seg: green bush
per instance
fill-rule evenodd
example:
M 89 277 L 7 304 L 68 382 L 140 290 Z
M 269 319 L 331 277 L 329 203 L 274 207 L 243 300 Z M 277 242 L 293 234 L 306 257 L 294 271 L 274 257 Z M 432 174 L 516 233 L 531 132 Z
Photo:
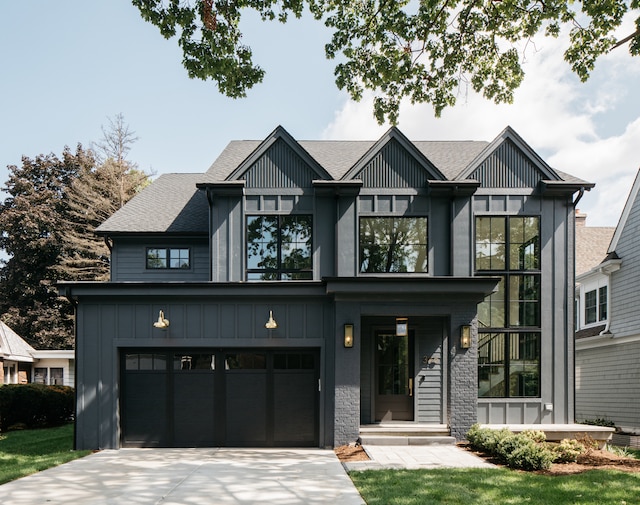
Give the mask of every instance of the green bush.
M 75 397 L 73 388 L 65 386 L 47 386 L 39 384 L 15 384 L 0 386 L 0 431 L 7 431 L 13 427 L 32 428 L 38 428 L 58 426 L 73 420 Z
M 576 440 L 567 439 L 563 439 L 560 443 L 552 446 L 551 447 L 555 457 L 554 462 L 563 463 L 576 462 L 578 457 L 586 451 L 585 446 Z
M 553 452 L 547 448 L 545 444 L 539 444 L 530 439 L 523 437 L 528 442 L 521 445 L 512 452 L 507 455 L 507 463 L 510 468 L 535 471 L 536 470 L 546 470 L 550 468 L 555 456 Z
M 478 424 L 474 424 L 467 434 L 466 437 L 472 447 L 476 450 L 492 454 L 494 454 L 499 443 L 505 438 L 513 434 L 512 432 L 505 428 L 499 430 L 495 430 L 487 428 L 481 428 Z
M 521 432 L 521 435 L 525 436 L 533 441 L 537 443 L 542 443 L 546 442 L 546 434 L 541 430 L 525 430 Z

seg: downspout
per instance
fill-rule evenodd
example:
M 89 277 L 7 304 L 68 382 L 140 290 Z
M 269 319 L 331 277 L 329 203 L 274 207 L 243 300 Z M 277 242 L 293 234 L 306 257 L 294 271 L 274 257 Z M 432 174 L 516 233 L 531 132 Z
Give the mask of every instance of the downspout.
M 208 275 L 209 281 L 213 281 L 213 245 L 212 226 L 213 222 L 212 215 L 213 210 L 214 198 L 211 190 L 208 187 L 205 191 L 209 209 L 208 221 L 209 225 L 208 233 L 209 249 Z

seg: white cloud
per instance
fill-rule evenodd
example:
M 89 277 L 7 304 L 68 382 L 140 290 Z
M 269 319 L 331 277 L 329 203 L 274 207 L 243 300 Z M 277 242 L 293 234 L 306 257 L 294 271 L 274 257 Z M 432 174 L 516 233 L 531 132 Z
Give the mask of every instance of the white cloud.
M 404 103 L 401 107 L 399 129 L 412 140 L 491 140 L 509 124 L 552 166 L 596 184 L 596 188 L 586 195 L 580 204 L 580 209 L 588 214 L 588 225 L 615 226 L 640 163 L 640 111 L 632 115 L 629 111 L 636 93 L 639 58 L 631 58 L 625 48 L 619 48 L 599 61 L 587 85 L 580 82 L 562 57 L 566 41 L 543 38 L 536 47 L 528 46 L 524 67 L 526 74 L 523 84 L 516 92 L 513 105 L 496 105 L 471 91 L 463 90 L 455 107 L 444 110 L 441 118 L 434 118 L 432 106 Z M 373 93 L 368 93 L 359 104 L 345 98 L 345 102 L 323 133 L 323 138 L 362 139 L 377 139 L 389 126 L 378 126 L 372 116 Z

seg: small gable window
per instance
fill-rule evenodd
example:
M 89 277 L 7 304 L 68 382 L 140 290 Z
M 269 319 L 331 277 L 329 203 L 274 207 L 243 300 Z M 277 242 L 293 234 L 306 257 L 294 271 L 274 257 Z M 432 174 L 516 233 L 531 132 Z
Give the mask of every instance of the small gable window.
M 247 216 L 247 280 L 309 280 L 313 279 L 312 258 L 312 215 L 273 215 L 269 216 Z
M 186 269 L 190 268 L 190 250 L 187 248 L 148 248 L 146 255 L 146 269 Z
M 400 273 L 427 272 L 428 263 L 427 230 L 427 217 L 361 217 L 360 222 L 359 238 L 360 256 L 359 261 L 361 273 Z
M 592 290 L 585 293 L 585 314 L 584 316 L 585 324 L 590 324 L 606 320 L 607 318 L 607 286 L 602 286 L 597 289 Z

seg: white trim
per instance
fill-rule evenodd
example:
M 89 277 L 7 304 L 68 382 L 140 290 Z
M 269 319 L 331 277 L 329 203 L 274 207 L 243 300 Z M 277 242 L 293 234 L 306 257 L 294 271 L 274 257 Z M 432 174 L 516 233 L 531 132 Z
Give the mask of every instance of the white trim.
M 35 350 L 32 354 L 34 359 L 75 359 L 75 350 Z
M 637 174 L 624 207 L 619 221 L 617 225 L 611 242 L 607 253 L 615 252 L 619 240 L 628 218 L 632 207 L 640 189 L 640 169 Z
M 596 336 L 578 339 L 575 340 L 575 347 L 576 351 L 610 346 L 615 345 L 634 343 L 640 341 L 640 334 L 622 337 L 617 337 L 613 334 L 602 334 Z

